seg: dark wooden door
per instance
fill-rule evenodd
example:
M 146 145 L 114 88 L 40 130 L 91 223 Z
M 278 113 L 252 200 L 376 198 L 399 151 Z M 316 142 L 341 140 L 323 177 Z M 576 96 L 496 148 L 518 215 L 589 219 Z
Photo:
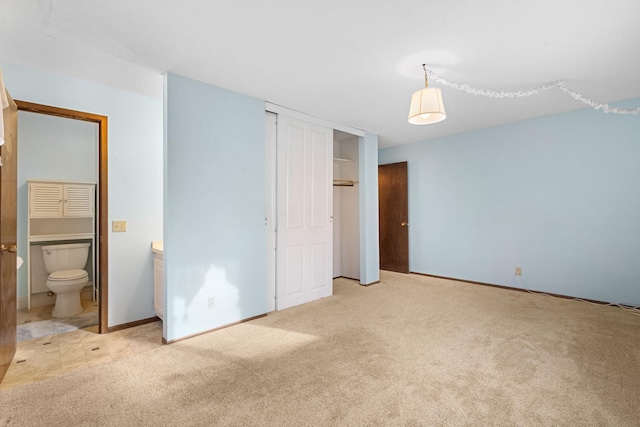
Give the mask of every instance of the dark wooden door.
M 405 273 L 409 273 L 408 208 L 408 191 L 407 162 L 397 163 L 379 166 L 379 174 L 378 178 L 379 188 L 379 211 L 380 269 Z
M 9 106 L 2 111 L 4 123 L 4 133 L 5 143 L 0 148 L 0 155 L 2 159 L 2 165 L 0 169 L 0 315 L 0 382 L 4 376 L 15 354 L 17 341 L 16 332 L 16 259 L 17 255 L 16 246 L 17 206 L 16 200 L 17 184 L 17 106 L 9 96 Z

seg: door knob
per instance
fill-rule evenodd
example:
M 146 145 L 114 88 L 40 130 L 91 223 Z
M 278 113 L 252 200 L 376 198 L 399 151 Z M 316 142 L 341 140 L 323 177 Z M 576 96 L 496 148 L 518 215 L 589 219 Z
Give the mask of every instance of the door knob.
M 400 226 L 401 225 L 403 227 L 410 225 L 406 222 L 401 222 Z
M 16 253 L 17 249 L 17 248 L 16 244 L 11 244 L 7 247 L 5 244 L 1 244 L 0 247 L 1 252 L 5 252 Z

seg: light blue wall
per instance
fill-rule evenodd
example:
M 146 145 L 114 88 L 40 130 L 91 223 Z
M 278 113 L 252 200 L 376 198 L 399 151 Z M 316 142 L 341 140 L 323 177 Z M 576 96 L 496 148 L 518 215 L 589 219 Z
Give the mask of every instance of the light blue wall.
M 36 179 L 93 182 L 97 182 L 97 139 L 98 125 L 94 123 L 20 111 L 18 115 L 18 190 L 17 194 L 18 210 L 18 255 L 27 260 L 28 190 L 27 180 Z M 18 298 L 27 297 L 27 267 L 18 270 L 17 278 Z
M 408 161 L 409 179 L 410 271 L 640 306 L 640 294 L 638 261 L 640 257 L 640 117 L 615 115 L 584 109 L 577 111 L 381 150 L 379 154 L 379 164 Z M 640 105 L 640 98 L 619 105 L 633 107 Z M 522 266 L 523 277 L 514 276 L 514 266 Z
M 361 272 L 360 283 L 366 285 L 379 282 L 379 250 L 378 199 L 378 136 L 365 131 L 365 136 L 359 138 L 359 158 L 360 220 L 360 255 Z
M 162 178 L 163 104 L 162 100 L 22 66 L 0 61 L 7 89 L 15 99 L 108 116 L 109 210 L 109 220 L 127 220 L 127 233 L 109 233 L 109 281 L 108 324 L 112 326 L 154 316 L 153 305 L 153 269 L 150 242 L 154 240 L 162 240 Z M 156 80 L 162 87 L 162 77 L 149 71 L 148 80 Z M 17 147 L 20 151 L 20 135 Z
M 265 165 L 265 106 L 263 101 L 169 73 L 165 78 L 165 136 L 164 233 L 165 311 L 164 336 L 169 342 L 267 312 L 266 294 Z M 208 308 L 209 298 L 214 298 L 214 308 Z

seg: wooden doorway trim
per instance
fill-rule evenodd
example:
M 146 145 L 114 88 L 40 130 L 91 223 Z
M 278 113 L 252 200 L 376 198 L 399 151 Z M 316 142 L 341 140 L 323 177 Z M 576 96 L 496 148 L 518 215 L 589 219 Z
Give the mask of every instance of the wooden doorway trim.
M 108 332 L 108 323 L 107 319 L 108 311 L 108 148 L 108 117 L 100 115 L 50 106 L 17 100 L 18 111 L 23 111 L 91 122 L 98 124 L 98 213 L 99 217 L 97 243 L 99 250 L 99 290 L 98 331 L 102 334 Z

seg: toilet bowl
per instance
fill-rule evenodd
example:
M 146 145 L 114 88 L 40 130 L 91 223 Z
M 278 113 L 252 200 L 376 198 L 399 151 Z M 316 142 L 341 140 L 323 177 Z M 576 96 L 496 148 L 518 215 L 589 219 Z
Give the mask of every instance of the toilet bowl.
M 80 243 L 78 244 L 46 245 L 41 247 L 46 270 L 49 274 L 46 284 L 47 288 L 56 294 L 56 299 L 54 308 L 52 312 L 52 317 L 70 317 L 81 313 L 83 309 L 81 304 L 80 295 L 80 291 L 88 282 L 88 273 L 82 269 L 86 264 L 90 243 Z

